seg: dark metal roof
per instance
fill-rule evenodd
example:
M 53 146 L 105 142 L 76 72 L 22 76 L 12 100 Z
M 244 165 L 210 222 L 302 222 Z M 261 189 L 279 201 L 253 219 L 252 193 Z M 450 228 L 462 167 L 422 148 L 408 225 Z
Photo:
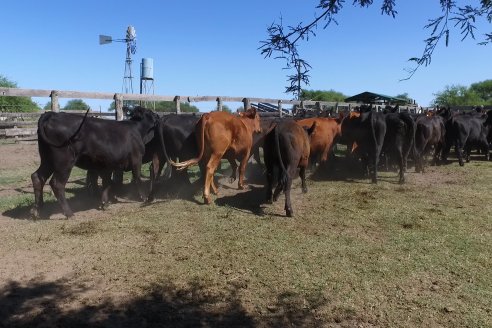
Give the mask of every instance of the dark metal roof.
M 404 103 L 408 102 L 405 99 L 393 97 L 385 95 L 369 92 L 364 92 L 350 97 L 345 99 L 346 102 L 352 102 L 373 103 L 382 101 L 385 102 L 400 103 Z

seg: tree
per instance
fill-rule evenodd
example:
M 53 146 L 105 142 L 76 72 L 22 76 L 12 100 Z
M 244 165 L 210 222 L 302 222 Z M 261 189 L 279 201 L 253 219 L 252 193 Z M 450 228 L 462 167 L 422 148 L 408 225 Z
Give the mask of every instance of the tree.
M 486 80 L 484 81 L 471 84 L 469 89 L 474 92 L 488 105 L 492 105 L 492 80 Z
M 39 106 L 29 97 L 10 97 L 2 96 L 0 99 L 0 111 L 5 112 L 31 112 L 39 110 Z M 17 83 L 11 81 L 2 75 L 0 75 L 0 87 L 17 88 Z
M 319 0 L 316 9 L 320 12 L 311 20 L 305 24 L 301 22 L 296 25 L 291 25 L 285 28 L 281 18 L 279 23 L 273 22 L 267 30 L 268 38 L 260 43 L 261 54 L 267 57 L 279 58 L 285 60 L 285 69 L 295 69 L 294 74 L 287 77 L 291 85 L 285 89 L 295 95 L 296 89 L 293 84 L 301 81 L 307 85 L 310 83 L 308 73 L 310 66 L 300 55 L 298 49 L 299 41 L 309 41 L 310 37 L 316 37 L 315 29 L 323 22 L 323 30 L 333 23 L 338 24 L 336 17 L 345 4 L 345 0 Z M 492 23 L 492 0 L 480 0 L 480 5 L 470 5 L 458 6 L 455 0 L 439 0 L 441 8 L 441 15 L 436 18 L 430 19 L 428 24 L 423 27 L 430 31 L 429 37 L 424 40 L 425 45 L 422 55 L 408 59 L 416 65 L 408 71 L 408 76 L 404 79 L 410 79 L 420 67 L 429 65 L 434 51 L 438 44 L 444 40 L 446 47 L 448 44 L 451 28 L 459 29 L 463 36 L 462 41 L 468 37 L 475 39 L 476 22 L 481 17 Z M 397 13 L 395 9 L 396 0 L 383 0 L 381 7 L 381 14 L 396 17 Z M 373 0 L 353 0 L 353 6 L 367 7 L 373 5 Z M 492 42 L 492 33 L 486 33 L 483 40 L 479 44 L 483 45 Z M 448 25 L 453 22 L 452 27 Z
M 90 106 L 87 105 L 83 100 L 79 99 L 73 99 L 69 101 L 68 101 L 66 105 L 63 108 L 63 110 L 79 110 L 83 111 L 87 110 Z
M 162 112 L 175 112 L 175 103 L 173 102 L 160 101 L 155 103 L 155 111 Z M 180 104 L 180 108 L 181 112 L 199 112 L 199 110 L 197 107 L 185 102 Z
M 342 102 L 349 96 L 344 95 L 343 93 L 332 90 L 325 91 L 323 90 L 307 90 L 303 89 L 301 93 L 301 100 L 323 101 Z
M 459 85 L 452 85 L 450 86 L 446 86 L 444 90 L 433 95 L 436 97 L 433 101 L 433 106 L 473 106 L 484 105 L 485 101 L 473 90 L 465 86 Z

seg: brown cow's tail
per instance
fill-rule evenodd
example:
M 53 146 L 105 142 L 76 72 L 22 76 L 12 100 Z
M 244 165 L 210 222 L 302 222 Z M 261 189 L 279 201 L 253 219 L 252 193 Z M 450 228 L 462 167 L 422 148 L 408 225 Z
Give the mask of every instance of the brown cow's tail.
M 183 162 L 177 163 L 171 160 L 171 164 L 177 168 L 177 170 L 183 170 L 187 168 L 192 165 L 198 164 L 199 162 L 202 158 L 204 153 L 205 143 L 205 126 L 208 120 L 209 120 L 209 115 L 207 114 L 203 114 L 198 124 L 198 133 L 197 135 L 199 139 L 198 140 L 199 145 L 198 145 L 200 152 L 197 158 L 194 158 Z
M 276 149 L 277 155 L 281 170 L 280 175 L 279 182 L 281 185 L 283 190 L 287 186 L 288 176 L 288 174 L 283 162 L 283 160 L 281 154 L 279 138 L 278 125 L 274 127 L 274 131 L 275 147 Z

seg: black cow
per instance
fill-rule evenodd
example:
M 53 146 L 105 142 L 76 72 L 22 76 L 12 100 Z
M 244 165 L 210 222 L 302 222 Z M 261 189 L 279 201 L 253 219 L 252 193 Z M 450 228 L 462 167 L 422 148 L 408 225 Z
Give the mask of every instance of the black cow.
M 38 145 L 41 162 L 40 166 L 31 176 L 35 197 L 35 202 L 31 212 L 34 217 L 39 217 L 39 211 L 43 205 L 43 186 L 51 175 L 50 185 L 66 217 L 72 217 L 73 213 L 65 197 L 65 187 L 73 167 L 75 166 L 96 172 L 103 178 L 103 191 L 101 199 L 102 208 L 107 204 L 109 191 L 111 184 L 111 173 L 118 170 L 127 171 L 131 170 L 141 198 L 143 199 L 143 194 L 140 177 L 140 171 L 146 144 L 153 138 L 156 131 L 160 131 L 159 127 L 160 123 L 159 117 L 151 111 L 137 106 L 132 112 L 130 120 L 121 122 L 80 116 L 75 114 L 49 112 L 42 115 L 38 122 Z
M 305 194 L 307 190 L 305 173 L 308 163 L 310 148 L 309 137 L 315 128 L 315 123 L 310 129 L 305 129 L 292 120 L 285 120 L 280 122 L 265 136 L 264 145 L 264 158 L 267 171 L 266 200 L 270 203 L 277 200 L 280 193 L 283 190 L 285 194 L 285 210 L 288 217 L 293 216 L 293 213 L 290 196 L 292 181 L 299 167 L 299 174 L 301 178 L 302 190 Z M 272 196 L 272 189 L 276 170 L 280 173 L 277 179 L 277 185 Z
M 467 114 L 451 115 L 445 124 L 446 130 L 446 145 L 443 151 L 442 157 L 445 162 L 449 154 L 450 148 L 454 145 L 460 166 L 464 166 L 463 158 L 463 154 L 465 151 L 465 158 L 468 163 L 470 159 L 470 154 L 472 147 L 479 147 L 487 160 L 489 159 L 489 144 L 487 139 L 492 128 L 492 111 L 489 111 L 487 115 L 472 114 L 474 115 Z
M 198 152 L 198 146 L 194 128 L 201 117 L 197 115 L 182 115 L 170 114 L 162 117 L 160 123 L 164 144 L 163 148 L 159 140 L 153 139 L 146 147 L 146 153 L 143 160 L 152 160 L 152 166 L 150 171 L 151 175 L 151 181 L 153 181 L 159 176 L 164 164 L 168 163 L 168 159 L 183 161 L 188 160 L 195 157 Z M 190 180 L 187 170 L 178 171 L 170 165 L 166 168 L 173 171 L 166 175 L 172 174 L 172 184 L 183 184 L 190 185 Z M 152 201 L 155 196 L 154 189 L 151 185 L 151 192 L 148 196 L 147 201 Z M 167 152 L 167 158 L 163 150 Z
M 363 112 L 351 112 L 343 119 L 341 127 L 341 136 L 340 143 L 346 144 L 349 151 L 355 150 L 363 159 L 365 168 L 368 172 L 373 183 L 377 183 L 377 170 L 386 132 L 386 121 L 383 113 L 370 110 Z
M 388 113 L 384 114 L 386 125 L 386 132 L 384 138 L 383 152 L 387 157 L 396 159 L 399 169 L 399 183 L 405 183 L 405 178 L 404 173 L 406 169 L 408 156 L 414 145 L 415 130 L 416 130 L 414 121 L 408 113 L 398 113 Z
M 426 115 L 421 115 L 416 120 L 415 145 L 415 151 L 414 155 L 415 159 L 415 171 L 424 173 L 425 169 L 425 156 L 434 148 L 434 152 L 432 161 L 432 165 L 436 165 L 440 159 L 440 156 L 445 143 L 445 123 L 443 117 L 434 115 L 430 116 Z

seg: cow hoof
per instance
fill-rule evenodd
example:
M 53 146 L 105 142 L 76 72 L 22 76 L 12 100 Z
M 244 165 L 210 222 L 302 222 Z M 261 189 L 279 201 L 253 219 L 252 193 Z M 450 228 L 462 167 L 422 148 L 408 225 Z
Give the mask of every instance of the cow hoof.
M 208 205 L 211 204 L 211 200 L 210 197 L 204 197 L 204 203 Z
M 460 161 L 459 164 L 460 166 L 464 166 L 464 162 L 462 161 Z
M 235 182 L 236 180 L 236 178 L 234 177 L 230 177 L 229 180 L 230 185 L 231 184 Z
M 99 209 L 100 210 L 104 211 L 105 210 L 108 208 L 108 203 L 104 202 L 100 204 Z
M 307 193 L 308 191 L 307 187 L 302 187 L 302 191 L 303 193 Z
M 293 217 L 293 211 L 288 209 L 286 211 L 286 216 L 289 217 Z
M 149 204 L 153 202 L 154 201 L 154 197 L 147 197 L 144 202 L 145 204 Z
M 30 214 L 32 219 L 34 220 L 39 219 L 40 215 L 39 217 L 39 211 L 36 209 L 34 208 L 30 210 Z

